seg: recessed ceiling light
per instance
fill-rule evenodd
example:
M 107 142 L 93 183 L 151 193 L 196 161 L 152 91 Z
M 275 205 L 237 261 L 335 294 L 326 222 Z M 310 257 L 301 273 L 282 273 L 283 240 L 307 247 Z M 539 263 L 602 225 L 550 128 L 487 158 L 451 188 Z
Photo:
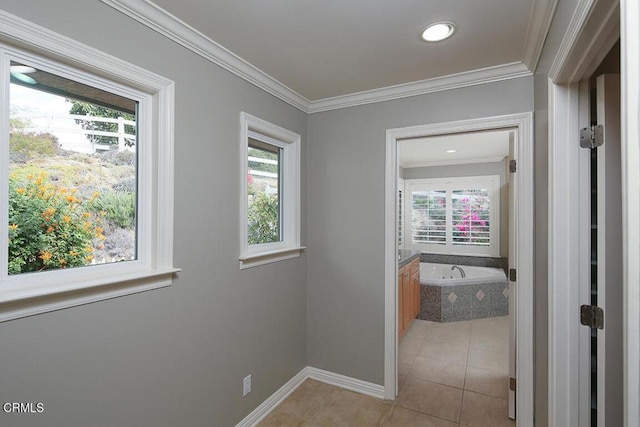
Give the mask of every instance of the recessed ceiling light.
M 449 149 L 451 150 L 446 150 L 446 153 L 454 153 L 457 151 L 454 149 Z
M 453 23 L 447 22 L 440 22 L 429 25 L 426 29 L 424 29 L 421 35 L 422 39 L 429 42 L 434 42 L 441 41 L 450 37 L 455 31 L 455 27 Z

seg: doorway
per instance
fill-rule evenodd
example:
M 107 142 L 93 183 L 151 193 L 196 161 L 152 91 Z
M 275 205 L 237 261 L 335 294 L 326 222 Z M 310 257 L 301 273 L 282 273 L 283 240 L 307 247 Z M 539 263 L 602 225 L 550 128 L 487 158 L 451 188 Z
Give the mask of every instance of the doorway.
M 592 75 L 580 82 L 579 105 L 590 108 L 581 108 L 580 114 L 581 128 L 581 147 L 589 153 L 588 160 L 582 155 L 581 169 L 589 169 L 590 185 L 583 183 L 579 195 L 590 202 L 589 216 L 584 218 L 581 225 L 590 228 L 589 254 L 584 254 L 584 268 L 589 270 L 590 281 L 580 283 L 580 294 L 585 296 L 581 309 L 581 336 L 586 342 L 580 346 L 589 349 L 588 354 L 578 357 L 582 361 L 579 381 L 587 387 L 580 387 L 580 399 L 582 406 L 590 409 L 580 413 L 581 424 L 597 427 L 612 425 L 623 425 L 623 309 L 622 287 L 623 277 L 622 212 L 620 110 L 620 46 L 618 41 Z
M 508 269 L 515 269 L 516 224 L 510 218 L 516 195 L 512 181 L 518 169 L 511 166 L 516 141 L 514 129 L 497 130 L 398 140 L 398 186 L 399 266 L 398 285 L 399 297 L 398 392 L 397 405 L 433 416 L 466 425 L 476 425 L 480 419 L 483 425 L 514 426 L 515 412 L 515 391 L 509 390 L 510 378 L 515 379 L 515 307 L 509 291 L 516 283 L 508 280 Z M 417 281 L 417 316 L 411 292 L 415 286 Z M 442 397 L 438 400 L 431 398 L 434 394 Z
M 515 350 L 515 358 L 518 369 L 513 385 L 516 392 L 515 401 L 515 409 L 518 415 L 519 425 L 532 425 L 533 419 L 533 263 L 533 171 L 532 140 L 532 113 L 513 115 L 387 130 L 385 193 L 385 386 L 385 398 L 394 399 L 397 394 L 397 344 L 397 274 L 398 224 L 396 215 L 398 164 L 397 149 L 398 141 L 440 135 L 513 129 L 515 134 L 513 158 L 518 166 L 513 185 L 518 190 L 513 209 L 518 238 L 514 246 L 515 254 L 513 264 L 517 266 L 517 277 L 518 285 L 513 292 L 514 305 L 518 307 L 516 318 L 518 339 Z
M 548 108 L 549 130 L 549 330 L 548 425 L 577 426 L 590 425 L 584 417 L 590 414 L 590 400 L 583 397 L 582 389 L 589 390 L 590 330 L 580 325 L 576 318 L 580 305 L 590 298 L 581 295 L 582 284 L 589 283 L 590 254 L 574 248 L 589 248 L 589 196 L 581 194 L 585 180 L 589 183 L 588 151 L 581 148 L 577 141 L 581 122 L 580 81 L 590 76 L 617 40 L 621 39 L 620 85 L 622 97 L 621 106 L 622 261 L 623 325 L 623 424 L 636 426 L 640 420 L 640 369 L 637 362 L 640 357 L 640 243 L 640 223 L 637 216 L 640 211 L 640 170 L 639 139 L 640 53 L 637 48 L 640 38 L 638 23 L 640 4 L 632 0 L 588 2 L 581 11 L 573 16 L 549 72 Z M 586 208 L 587 218 L 579 222 L 585 226 L 576 227 L 576 219 L 583 217 Z
M 620 78 L 616 74 L 624 70 L 620 61 L 620 12 L 618 2 L 598 2 L 582 21 L 576 20 L 574 27 L 579 28 L 578 37 L 563 37 L 564 53 L 556 55 L 549 77 L 549 189 L 550 193 L 549 256 L 549 424 L 583 426 L 624 425 L 624 419 L 637 410 L 637 399 L 628 405 L 630 395 L 622 388 L 637 367 L 630 369 L 623 356 L 624 293 L 628 278 L 624 276 L 626 257 L 624 245 L 629 234 L 624 215 L 624 178 L 632 171 L 624 168 L 624 133 L 621 138 L 621 116 L 624 124 L 624 102 L 620 102 Z M 590 131 L 599 132 L 598 124 L 604 124 L 604 145 L 590 145 Z M 618 117 L 610 122 L 612 113 Z M 601 102 L 591 102 L 600 97 Z

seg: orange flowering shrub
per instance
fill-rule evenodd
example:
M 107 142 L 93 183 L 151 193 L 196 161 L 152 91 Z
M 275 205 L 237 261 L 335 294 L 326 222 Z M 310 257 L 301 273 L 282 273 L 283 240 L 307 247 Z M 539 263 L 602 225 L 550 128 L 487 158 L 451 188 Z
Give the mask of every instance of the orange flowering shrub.
M 93 259 L 94 246 L 100 247 L 101 243 L 105 238 L 102 228 L 98 224 L 99 218 L 89 213 L 86 205 L 93 200 L 85 201 L 77 195 L 77 190 L 57 186 L 50 182 L 45 172 L 35 176 L 27 176 L 26 180 L 19 180 L 14 175 L 9 178 L 9 274 L 21 273 L 80 266 L 90 264 Z

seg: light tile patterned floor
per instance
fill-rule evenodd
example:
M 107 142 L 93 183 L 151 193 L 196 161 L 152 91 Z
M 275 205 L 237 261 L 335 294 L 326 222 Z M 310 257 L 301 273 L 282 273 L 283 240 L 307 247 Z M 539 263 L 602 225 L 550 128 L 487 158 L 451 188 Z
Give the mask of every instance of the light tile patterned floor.
M 307 380 L 267 417 L 258 425 L 262 427 L 317 426 L 387 426 L 410 427 L 415 426 L 438 427 L 513 427 L 516 423 L 508 418 L 507 388 L 508 384 L 508 317 L 497 317 L 453 323 L 439 323 L 416 320 L 401 341 L 399 348 L 399 397 L 393 402 L 380 400 L 348 391 L 312 380 Z

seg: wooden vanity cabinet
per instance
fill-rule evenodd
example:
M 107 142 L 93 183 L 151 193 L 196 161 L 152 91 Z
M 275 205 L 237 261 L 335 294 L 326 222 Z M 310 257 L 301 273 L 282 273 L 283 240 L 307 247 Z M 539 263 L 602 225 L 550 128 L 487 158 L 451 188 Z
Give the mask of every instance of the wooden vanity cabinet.
M 410 326 L 413 321 L 420 312 L 420 281 L 419 258 L 416 259 L 399 269 L 398 274 L 398 322 L 399 336 L 403 336 Z
M 419 315 L 420 309 L 420 276 L 419 259 L 417 259 L 411 263 L 411 278 L 413 297 L 412 319 L 414 319 Z

